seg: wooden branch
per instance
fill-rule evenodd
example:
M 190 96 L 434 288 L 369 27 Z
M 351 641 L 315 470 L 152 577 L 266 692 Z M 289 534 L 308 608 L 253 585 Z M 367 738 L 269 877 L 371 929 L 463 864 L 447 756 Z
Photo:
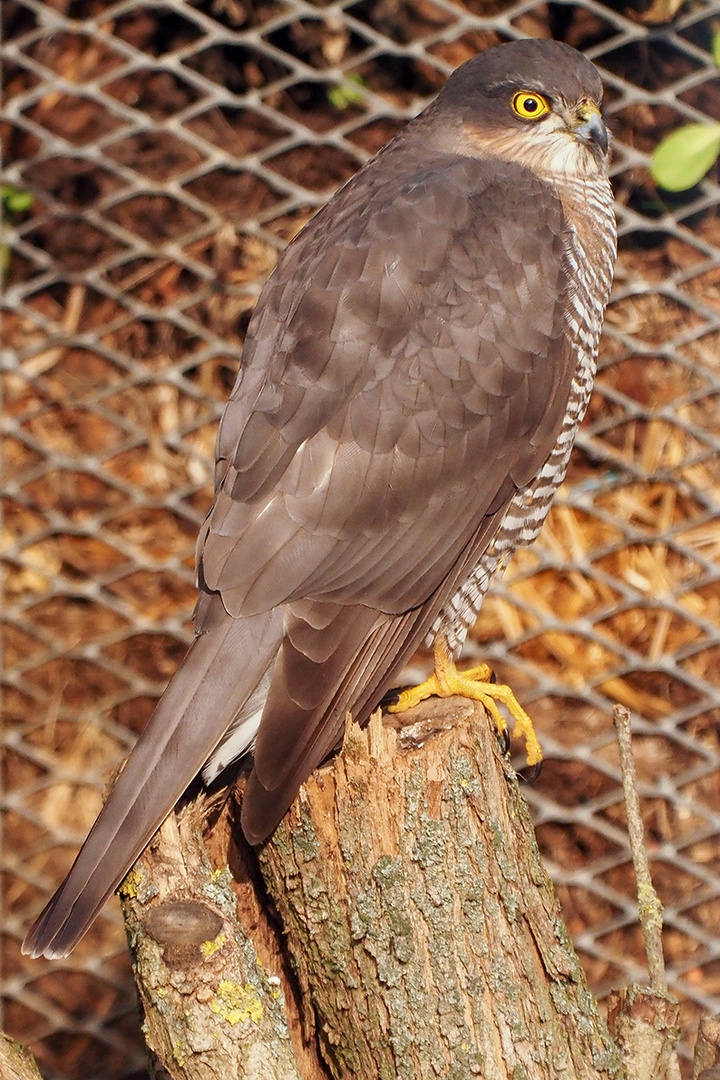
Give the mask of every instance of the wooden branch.
M 608 1025 L 621 1050 L 628 1075 L 635 1080 L 680 1080 L 680 1065 L 675 1051 L 679 1037 L 679 1002 L 668 993 L 662 941 L 663 907 L 652 882 L 639 797 L 632 744 L 632 731 L 630 713 L 626 707 L 616 704 L 613 709 L 613 720 L 616 730 L 629 837 L 637 888 L 639 917 L 643 933 L 650 980 L 650 987 L 635 985 L 613 993 L 608 1001 Z
M 630 714 L 626 707 L 616 704 L 613 708 L 613 720 L 616 730 L 629 837 L 637 888 L 639 916 L 643 933 L 651 988 L 661 995 L 668 991 L 662 942 L 663 907 L 652 882 L 637 785 L 637 778 L 632 747 L 632 736 Z
M 550 881 L 542 867 L 528 811 L 512 770 L 503 759 L 483 709 L 464 699 L 428 702 L 417 708 L 410 740 L 385 727 L 377 714 L 366 730 L 350 727 L 342 754 L 308 781 L 286 818 L 260 853 L 260 865 L 270 894 L 280 914 L 300 986 L 308 1034 L 312 1029 L 334 1076 L 362 1080 L 480 1076 L 485 1080 L 606 1080 L 622 1076 L 619 1054 L 600 1016 L 566 932 Z M 450 729 L 429 737 L 433 726 L 446 727 Z

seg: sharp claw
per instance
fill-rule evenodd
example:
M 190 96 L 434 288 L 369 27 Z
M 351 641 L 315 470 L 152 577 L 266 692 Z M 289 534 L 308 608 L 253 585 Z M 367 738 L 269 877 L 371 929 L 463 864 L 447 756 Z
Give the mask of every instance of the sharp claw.
M 502 752 L 504 756 L 509 753 L 511 742 L 511 737 L 509 729 L 507 727 L 497 732 L 498 738 L 501 744 Z
M 407 687 L 396 687 L 387 691 L 379 701 L 378 705 L 382 710 L 386 710 L 390 706 L 395 705 L 399 702 L 401 695 L 406 688 Z
M 491 669 L 488 676 L 487 681 L 492 684 L 497 684 L 497 678 L 495 672 Z
M 527 772 L 528 773 L 522 771 L 518 773 L 519 777 L 529 785 L 533 786 L 541 775 L 543 762 L 542 760 L 535 763 Z

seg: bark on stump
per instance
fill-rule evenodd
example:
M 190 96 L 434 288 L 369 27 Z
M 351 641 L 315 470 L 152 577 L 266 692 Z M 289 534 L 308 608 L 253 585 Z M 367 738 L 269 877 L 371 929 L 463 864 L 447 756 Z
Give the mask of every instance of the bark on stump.
M 463 699 L 425 702 L 397 732 L 375 716 L 365 731 L 349 725 L 342 752 L 308 781 L 280 827 L 258 853 L 263 882 L 254 882 L 225 825 L 213 829 L 208 842 L 219 869 L 229 861 L 241 883 L 236 919 L 225 900 L 214 903 L 204 880 L 189 872 L 164 885 L 163 855 L 156 842 L 136 868 L 142 887 L 124 891 L 148 1026 L 164 1025 L 170 1034 L 152 1041 L 171 1050 L 161 1054 L 162 1065 L 174 1077 L 225 1075 L 317 1079 L 324 1076 L 362 1080 L 466 1080 L 620 1080 L 624 1075 L 618 1050 L 601 1018 L 565 929 L 551 884 L 541 864 L 526 804 L 482 709 Z M 222 919 L 214 951 L 198 940 L 182 957 L 159 941 L 152 891 L 169 900 L 197 900 Z M 212 1062 L 213 1044 L 222 1042 L 233 1023 L 217 1005 L 223 981 L 254 987 L 261 1006 L 234 1028 L 236 1064 Z M 296 1062 L 279 1073 L 277 1011 L 284 1001 Z M 259 1048 L 275 1071 L 255 1074 L 246 1065 L 249 1047 Z M 201 1036 L 196 1005 L 199 992 L 207 1028 Z M 273 938 L 273 912 L 279 916 L 282 934 Z M 187 1016 L 196 1017 L 193 1038 L 187 1038 Z M 206 859 L 199 844 L 190 864 Z M 183 1045 L 182 1062 L 171 1047 Z M 235 974 L 224 980 L 222 964 Z M 288 978 L 287 957 L 296 973 Z M 287 1029 L 279 1040 L 287 1048 Z
M 0 1031 L 0 1080 L 43 1080 L 36 1063 L 28 1051 L 14 1040 Z
M 133 962 L 136 983 L 144 1017 L 143 1031 L 158 1075 L 190 1080 L 305 1080 L 295 1063 L 278 976 L 263 965 L 250 935 L 237 918 L 237 904 L 229 868 L 212 866 L 201 837 L 202 824 L 197 811 L 208 807 L 196 804 L 168 818 L 119 890 Z

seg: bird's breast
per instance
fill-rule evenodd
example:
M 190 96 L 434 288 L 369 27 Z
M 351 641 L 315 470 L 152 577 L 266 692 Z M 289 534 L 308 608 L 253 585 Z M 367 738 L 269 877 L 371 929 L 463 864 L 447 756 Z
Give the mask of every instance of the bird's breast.
M 501 570 L 517 547 L 530 543 L 538 536 L 555 494 L 565 476 L 577 430 L 586 410 L 592 389 L 604 312 L 611 288 L 616 251 L 616 228 L 612 191 L 607 180 L 600 178 L 594 181 L 568 179 L 559 190 L 570 229 L 566 253 L 570 283 L 566 312 L 566 328 L 575 356 L 575 369 L 565 415 L 555 446 L 533 481 L 512 499 L 500 526 L 470 574 L 446 605 L 428 635 L 428 646 L 440 635 L 451 655 L 458 656 L 469 628 L 475 621 L 493 577 Z

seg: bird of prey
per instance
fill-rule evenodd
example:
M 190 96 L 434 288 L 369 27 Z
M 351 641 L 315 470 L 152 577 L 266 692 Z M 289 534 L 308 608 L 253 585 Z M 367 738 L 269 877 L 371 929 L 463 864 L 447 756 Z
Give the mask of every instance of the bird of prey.
M 496 701 L 508 704 L 526 735 L 530 762 L 540 756 L 530 723 L 507 689 L 491 685 L 487 669 L 475 670 L 471 683 L 454 664 L 491 579 L 516 547 L 535 538 L 566 469 L 575 434 L 588 402 L 615 256 L 616 232 L 607 168 L 608 133 L 600 114 L 601 82 L 595 67 L 577 51 L 555 41 L 520 40 L 485 51 L 458 68 L 433 102 L 340 190 L 286 249 L 261 294 L 249 327 L 239 376 L 220 424 L 214 502 L 199 537 L 196 638 L 133 751 L 65 882 L 27 935 L 25 951 L 59 958 L 71 950 L 198 771 L 207 781 L 248 750 L 254 757 L 242 808 L 242 829 L 253 844 L 270 835 L 303 782 L 339 743 L 347 712 L 365 722 L 423 641 L 435 647 L 435 675 L 425 687 L 400 699 L 400 709 L 427 693 L 468 693 L 485 701 L 499 726 L 503 723 Z

